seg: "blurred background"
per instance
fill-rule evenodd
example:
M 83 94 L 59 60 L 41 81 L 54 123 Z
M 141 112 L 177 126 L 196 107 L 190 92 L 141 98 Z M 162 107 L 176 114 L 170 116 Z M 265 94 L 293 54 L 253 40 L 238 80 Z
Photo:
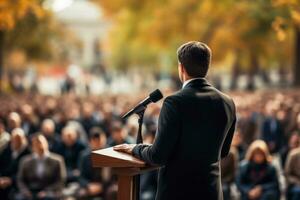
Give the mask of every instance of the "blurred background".
M 300 0 L 201 0 L 171 0 L 5 0 L 0 0 L 0 197 L 6 199 L 115 199 L 117 190 L 116 180 L 109 169 L 93 170 L 89 158 L 91 150 L 107 147 L 122 143 L 135 143 L 137 128 L 137 117 L 132 117 L 125 122 L 119 117 L 155 88 L 160 88 L 166 96 L 182 87 L 178 78 L 176 49 L 183 43 L 193 40 L 202 41 L 211 47 L 213 54 L 212 64 L 207 79 L 216 87 L 232 96 L 236 103 L 238 114 L 238 123 L 230 156 L 222 162 L 223 191 L 226 199 L 250 199 L 249 194 L 257 195 L 256 199 L 285 199 L 300 200 L 300 152 L 300 89 Z M 149 143 L 153 142 L 161 103 L 149 106 L 145 117 L 144 140 Z M 155 199 L 157 171 L 142 177 L 142 199 Z M 37 164 L 29 163 L 41 152 L 50 152 L 58 156 L 59 168 L 49 169 L 42 158 Z M 262 168 L 250 155 L 263 154 L 265 164 Z M 267 149 L 256 143 L 259 139 L 267 145 Z M 272 162 L 268 157 L 272 154 Z

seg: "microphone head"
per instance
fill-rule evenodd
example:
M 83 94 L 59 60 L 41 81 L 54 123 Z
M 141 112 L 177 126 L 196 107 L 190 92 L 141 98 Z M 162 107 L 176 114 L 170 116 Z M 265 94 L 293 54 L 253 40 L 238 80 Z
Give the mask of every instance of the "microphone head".
M 158 101 L 163 98 L 163 95 L 159 89 L 156 89 L 156 90 L 149 94 L 149 96 L 150 100 L 154 103 Z

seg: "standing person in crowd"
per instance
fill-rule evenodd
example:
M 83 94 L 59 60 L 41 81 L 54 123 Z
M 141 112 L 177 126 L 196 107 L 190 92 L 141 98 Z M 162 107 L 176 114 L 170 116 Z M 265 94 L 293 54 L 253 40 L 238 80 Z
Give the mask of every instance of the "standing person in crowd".
M 25 200 L 56 200 L 61 199 L 61 193 L 63 188 L 66 175 L 65 165 L 62 157 L 58 155 L 49 152 L 48 145 L 46 138 L 42 134 L 36 133 L 38 134 L 33 135 L 31 140 L 32 144 L 32 154 L 27 156 L 21 161 L 18 174 L 18 187 L 20 192 L 16 195 L 16 199 Z
M 30 153 L 29 151 L 28 144 L 26 137 L 23 130 L 19 128 L 16 128 L 12 130 L 10 145 L 7 146 L 0 155 L 0 197 L 6 199 L 12 198 L 12 194 L 17 191 L 16 180 L 16 179 L 20 161 L 23 157 Z
M 48 143 L 49 149 L 52 152 L 56 152 L 58 148 L 61 141 L 59 136 L 55 131 L 55 124 L 53 120 L 51 119 L 44 119 L 41 125 L 41 132 L 45 137 L 46 138 Z
M 99 128 L 95 127 L 91 129 L 89 135 L 89 148 L 83 152 L 82 153 L 79 160 L 79 164 L 80 176 L 79 181 L 81 188 L 78 195 L 81 198 L 85 197 L 86 198 L 92 199 L 98 197 L 103 197 L 104 195 L 104 181 L 103 176 L 104 170 L 100 169 L 96 169 L 92 167 L 91 157 L 91 151 L 101 149 L 105 147 L 106 141 L 106 137 L 105 133 Z
M 290 152 L 287 158 L 286 164 L 285 167 L 285 173 L 288 186 L 287 187 L 287 199 L 290 200 L 299 200 L 300 198 L 300 147 L 297 147 Z
M 242 163 L 238 172 L 237 179 L 237 186 L 241 193 L 241 200 L 279 200 L 280 196 L 279 185 L 277 173 L 275 167 L 271 163 L 271 157 L 269 152 L 268 147 L 264 141 L 260 140 L 255 140 L 250 146 L 246 153 L 245 162 Z
M 56 148 L 56 153 L 60 154 L 63 158 L 64 158 L 67 169 L 67 183 L 79 181 L 78 180 L 79 172 L 78 167 L 79 157 L 80 153 L 84 151 L 87 147 L 78 139 L 78 135 L 75 128 L 71 126 L 66 126 L 62 131 L 62 142 L 59 144 L 57 150 Z

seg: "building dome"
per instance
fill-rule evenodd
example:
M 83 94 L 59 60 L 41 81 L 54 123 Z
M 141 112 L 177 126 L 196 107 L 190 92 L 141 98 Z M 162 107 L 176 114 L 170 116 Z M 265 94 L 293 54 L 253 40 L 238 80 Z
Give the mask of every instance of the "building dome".
M 58 19 L 64 23 L 78 23 L 87 24 L 94 23 L 98 24 L 100 19 L 101 19 L 102 13 L 101 9 L 98 6 L 91 2 L 86 0 L 75 0 L 68 6 L 61 10 L 56 12 L 56 15 Z

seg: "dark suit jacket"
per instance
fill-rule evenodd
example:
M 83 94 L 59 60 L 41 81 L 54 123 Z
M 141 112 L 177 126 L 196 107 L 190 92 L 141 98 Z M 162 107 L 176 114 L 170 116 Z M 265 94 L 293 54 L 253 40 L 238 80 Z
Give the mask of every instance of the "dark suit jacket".
M 53 153 L 50 153 L 45 159 L 46 167 L 43 171 L 42 175 L 38 175 L 37 171 L 38 169 L 38 162 L 36 158 L 34 158 L 33 154 L 25 156 L 22 160 L 20 164 L 18 175 L 18 185 L 19 189 L 22 193 L 28 191 L 30 191 L 34 193 L 39 191 L 54 192 L 59 192 L 62 190 L 66 176 L 66 171 L 65 164 L 61 156 Z
M 97 182 L 101 183 L 102 181 L 102 168 L 93 168 L 92 166 L 91 155 L 91 151 L 92 150 L 88 149 L 81 153 L 79 161 L 79 165 L 78 167 L 80 171 L 79 183 L 80 181 L 81 186 L 85 187 L 91 182 Z
M 156 199 L 160 200 L 193 199 L 218 200 L 223 199 L 222 194 L 220 175 L 220 159 L 229 153 L 232 137 L 234 132 L 236 119 L 234 102 L 230 98 L 213 87 L 204 79 L 197 79 L 190 82 L 180 91 L 173 95 L 166 98 L 161 109 L 156 137 L 154 144 L 149 146 L 140 144 L 133 149 L 133 155 L 151 164 L 163 165 L 159 172 L 158 185 L 158 189 Z
M 18 171 L 19 165 L 20 162 L 22 158 L 30 153 L 29 149 L 27 147 L 20 152 L 17 157 L 14 158 L 13 156 L 13 152 L 10 145 L 6 147 L 6 148 L 0 156 L 0 176 L 7 176 L 11 178 L 12 178 L 13 183 L 12 185 L 15 189 L 16 185 L 16 176 Z

